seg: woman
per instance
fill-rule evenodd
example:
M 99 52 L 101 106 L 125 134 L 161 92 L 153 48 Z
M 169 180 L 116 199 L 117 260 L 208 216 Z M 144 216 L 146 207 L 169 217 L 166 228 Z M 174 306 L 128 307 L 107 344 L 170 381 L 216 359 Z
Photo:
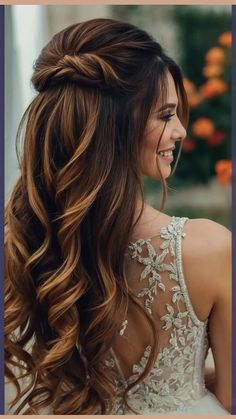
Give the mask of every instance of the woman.
M 25 113 L 21 128 L 25 125 L 23 151 L 20 161 L 21 175 L 12 193 L 6 209 L 6 355 L 7 375 L 19 390 L 14 404 L 16 413 L 35 413 L 48 411 L 54 414 L 164 414 L 227 414 L 230 410 L 230 315 L 230 232 L 220 225 L 208 220 L 171 217 L 150 207 L 143 201 L 143 176 L 162 181 L 164 203 L 166 192 L 166 178 L 170 175 L 174 148 L 182 143 L 186 134 L 187 101 L 179 68 L 145 32 L 129 24 L 107 19 L 96 19 L 71 26 L 54 36 L 36 61 L 32 82 L 38 93 Z M 204 382 L 204 361 L 208 346 L 212 348 L 215 364 L 212 392 L 206 390 Z M 28 379 L 25 388 L 20 387 L 20 378 Z

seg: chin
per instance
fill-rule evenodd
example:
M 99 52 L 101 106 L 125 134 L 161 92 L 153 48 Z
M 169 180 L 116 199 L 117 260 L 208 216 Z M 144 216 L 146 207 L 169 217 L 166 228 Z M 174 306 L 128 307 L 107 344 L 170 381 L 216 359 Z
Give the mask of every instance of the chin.
M 156 180 L 161 181 L 161 177 L 155 162 L 155 164 L 153 165 L 145 168 L 141 170 L 143 176 L 147 177 L 153 180 Z M 171 175 L 172 169 L 170 165 L 163 165 L 162 162 L 159 162 L 159 166 L 163 179 L 166 179 Z
M 162 172 L 163 178 L 166 179 L 171 175 L 171 168 L 168 170 L 166 170 Z
M 161 170 L 162 178 L 161 178 L 160 174 L 155 172 L 156 173 L 154 173 L 150 175 L 149 173 L 149 177 L 154 180 L 158 180 L 160 181 L 163 177 L 163 179 L 167 179 L 171 174 L 171 167 L 167 168 L 166 166 L 165 168 Z
M 161 179 L 160 175 L 155 173 L 151 174 L 150 173 L 146 175 L 148 177 L 152 179 L 153 180 L 161 181 Z M 168 171 L 166 170 L 162 172 L 163 179 L 167 179 L 171 174 L 171 170 Z
M 170 164 L 167 165 L 162 163 L 159 159 L 158 164 L 159 162 L 159 168 L 161 172 L 163 178 L 166 179 L 171 175 L 172 169 Z M 159 174 L 157 174 L 156 179 L 162 180 L 161 179 L 161 178 Z

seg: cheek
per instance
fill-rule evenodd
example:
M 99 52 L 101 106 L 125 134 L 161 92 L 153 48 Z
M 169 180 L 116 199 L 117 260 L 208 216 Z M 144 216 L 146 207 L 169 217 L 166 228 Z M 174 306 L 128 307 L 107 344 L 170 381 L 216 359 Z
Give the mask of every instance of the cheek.
M 154 136 L 149 136 L 149 137 L 145 143 L 145 147 L 148 151 L 156 153 L 156 151 L 158 147 L 158 139 Z
M 157 164 L 155 163 L 156 159 L 156 153 L 158 141 L 156 140 L 155 136 L 152 136 L 148 135 L 143 142 L 142 148 L 141 159 L 141 163 L 145 170 L 150 169 L 153 165 Z
M 160 130 L 156 128 L 151 128 L 144 139 L 144 147 L 145 147 L 147 151 L 156 153 L 157 147 L 158 149 L 158 145 L 160 138 Z
M 156 171 L 156 153 L 158 145 L 159 137 L 159 133 L 158 135 L 157 130 L 152 130 L 152 132 L 149 132 L 145 137 L 143 141 L 142 147 L 142 151 L 140 157 L 141 166 L 141 170 L 143 174 L 149 177 L 153 177 L 153 175 Z

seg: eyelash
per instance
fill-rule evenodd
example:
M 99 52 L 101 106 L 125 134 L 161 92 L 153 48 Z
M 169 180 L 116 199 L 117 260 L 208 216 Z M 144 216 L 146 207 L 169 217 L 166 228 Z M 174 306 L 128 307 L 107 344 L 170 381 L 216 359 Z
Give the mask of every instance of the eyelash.
M 171 120 L 171 119 L 175 114 L 168 113 L 168 114 L 162 116 L 159 118 L 163 121 L 166 121 L 167 122 Z

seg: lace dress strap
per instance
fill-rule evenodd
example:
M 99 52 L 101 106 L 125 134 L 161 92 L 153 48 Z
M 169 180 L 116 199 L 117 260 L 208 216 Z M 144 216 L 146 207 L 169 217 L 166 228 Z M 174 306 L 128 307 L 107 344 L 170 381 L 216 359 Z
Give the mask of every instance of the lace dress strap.
M 175 242 L 176 250 L 176 265 L 180 288 L 189 314 L 195 324 L 195 325 L 199 326 L 205 323 L 198 319 L 198 318 L 192 305 L 191 301 L 186 284 L 184 276 L 183 264 L 182 247 L 182 240 L 186 235 L 184 228 L 185 224 L 188 219 L 187 217 L 172 217 L 172 222 L 174 226 L 176 233 L 176 244 Z

